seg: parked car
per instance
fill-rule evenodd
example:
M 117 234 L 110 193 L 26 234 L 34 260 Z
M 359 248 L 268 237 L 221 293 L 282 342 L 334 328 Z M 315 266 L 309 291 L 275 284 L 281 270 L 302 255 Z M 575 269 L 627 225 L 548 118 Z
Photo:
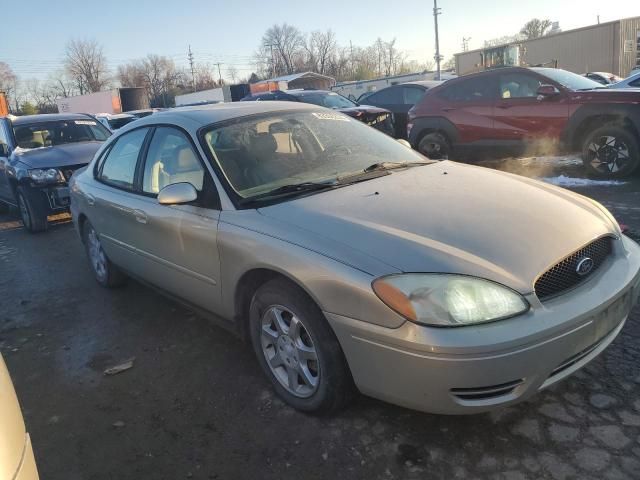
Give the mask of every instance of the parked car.
M 593 80 L 602 85 L 609 85 L 621 81 L 623 77 L 620 77 L 614 74 L 606 72 L 590 72 L 583 75 L 583 76 L 592 80 Z
M 612 89 L 627 88 L 640 88 L 640 70 L 625 79 L 613 84 L 607 86 Z
M 621 178 L 632 174 L 640 163 L 639 137 L 640 127 L 640 92 L 609 89 L 585 77 L 560 69 L 515 67 L 491 70 L 453 79 L 428 91 L 423 98 L 409 113 L 408 136 L 411 145 L 430 158 L 446 158 L 452 155 L 476 154 L 482 149 L 490 149 L 493 156 L 539 152 L 550 153 L 561 151 L 582 152 L 583 161 L 588 174 L 595 177 Z
M 332 410 L 346 404 L 356 387 L 365 394 L 418 410 L 449 414 L 480 412 L 526 399 L 578 370 L 604 350 L 620 331 L 640 292 L 640 246 L 622 234 L 617 223 L 604 207 L 588 198 L 533 180 L 466 164 L 429 161 L 408 147 L 342 114 L 309 104 L 286 102 L 244 102 L 162 112 L 124 127 L 104 144 L 90 165 L 72 178 L 72 214 L 98 283 L 107 287 L 121 286 L 128 274 L 156 286 L 251 342 L 261 366 L 278 394 L 293 407 L 306 411 Z
M 125 125 L 139 118 L 139 117 L 126 113 L 114 114 L 104 113 L 100 113 L 93 116 L 104 126 L 112 132 L 114 132 Z
M 150 109 L 146 109 L 127 111 L 126 113 L 130 115 L 132 115 L 137 118 L 143 118 L 159 111 L 165 110 L 166 109 L 158 108 L 148 108 Z
M 440 81 L 416 81 L 390 86 L 377 91 L 368 92 L 359 97 L 358 102 L 383 108 L 391 111 L 393 115 L 394 133 L 395 138 L 407 139 L 407 119 L 408 111 L 417 103 L 422 99 L 427 90 L 444 83 Z
M 95 119 L 85 114 L 44 114 L 28 116 L 0 118 L 0 202 L 17 207 L 25 227 L 31 232 L 38 232 L 48 229 L 47 215 L 68 211 L 69 205 L 68 181 L 75 170 L 86 165 L 91 159 L 100 146 L 109 137 L 110 132 Z
M 35 480 L 39 478 L 30 437 L 26 430 L 19 403 L 10 377 L 2 356 L 0 357 L 0 478 L 18 480 Z
M 275 91 L 253 94 L 243 98 L 241 101 L 265 101 L 276 100 L 308 103 L 328 108 L 339 111 L 387 134 L 393 136 L 394 130 L 392 114 L 389 110 L 373 106 L 363 105 L 357 103 L 335 92 L 320 90 L 300 90 Z

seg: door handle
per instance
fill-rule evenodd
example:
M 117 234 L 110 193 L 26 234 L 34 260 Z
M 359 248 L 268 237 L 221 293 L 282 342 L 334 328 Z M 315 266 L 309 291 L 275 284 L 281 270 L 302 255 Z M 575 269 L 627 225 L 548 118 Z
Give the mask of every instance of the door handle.
M 94 196 L 90 194 L 86 194 L 85 197 L 88 205 L 90 206 L 94 206 L 95 202 L 95 198 Z
M 142 224 L 146 224 L 147 222 L 147 216 L 145 212 L 135 209 L 137 210 L 133 210 L 134 218 L 135 216 L 136 221 Z

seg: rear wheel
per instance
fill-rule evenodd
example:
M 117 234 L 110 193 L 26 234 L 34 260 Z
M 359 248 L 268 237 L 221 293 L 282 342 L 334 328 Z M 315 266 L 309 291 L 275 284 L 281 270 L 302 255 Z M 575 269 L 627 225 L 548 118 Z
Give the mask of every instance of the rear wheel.
M 89 221 L 85 221 L 82 228 L 84 245 L 95 277 L 99 284 L 108 288 L 118 287 L 126 283 L 127 276 L 109 260 L 102 247 L 100 239 L 97 233 Z
M 443 160 L 448 159 L 451 152 L 451 148 L 446 138 L 440 133 L 433 132 L 425 135 L 420 141 L 418 145 L 418 151 L 430 159 L 437 160 Z
M 604 126 L 595 130 L 588 135 L 583 145 L 583 162 L 589 175 L 598 178 L 623 178 L 633 173 L 640 163 L 640 151 L 638 145 L 638 141 L 633 134 L 623 127 L 613 126 Z
M 250 310 L 250 326 L 252 343 L 259 362 L 278 394 L 284 401 L 298 410 L 317 413 L 336 410 L 347 404 L 353 396 L 355 389 L 345 358 L 338 341 L 320 310 L 310 298 L 295 285 L 283 279 L 275 279 L 260 287 L 253 298 Z
M 34 191 L 22 186 L 17 188 L 17 196 L 18 208 L 21 219 L 25 227 L 29 232 L 34 233 L 45 231 L 48 227 L 47 212 L 48 214 L 48 206 L 42 192 Z

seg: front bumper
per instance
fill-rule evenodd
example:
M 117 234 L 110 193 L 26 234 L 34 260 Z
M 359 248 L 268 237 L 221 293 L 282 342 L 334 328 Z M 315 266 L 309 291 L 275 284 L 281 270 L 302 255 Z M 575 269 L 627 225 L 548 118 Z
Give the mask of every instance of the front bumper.
M 457 328 L 433 328 L 406 322 L 397 329 L 390 329 L 335 314 L 325 313 L 341 344 L 356 384 L 362 393 L 402 406 L 431 413 L 450 414 L 478 413 L 523 400 L 580 369 L 604 350 L 618 335 L 640 293 L 640 246 L 624 236 L 616 246 L 614 254 L 589 280 L 577 288 L 542 305 L 533 294 L 528 298 L 533 307 L 528 313 L 512 319 L 476 326 Z
M 13 480 L 38 480 L 39 478 L 30 437 L 27 433 L 25 441 L 25 446 L 22 458 L 17 471 Z

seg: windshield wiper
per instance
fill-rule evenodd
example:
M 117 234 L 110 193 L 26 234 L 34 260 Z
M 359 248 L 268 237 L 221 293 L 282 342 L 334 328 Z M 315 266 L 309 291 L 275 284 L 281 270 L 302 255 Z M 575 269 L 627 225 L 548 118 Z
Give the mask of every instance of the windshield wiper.
M 291 195 L 334 188 L 341 186 L 334 182 L 320 183 L 322 182 L 300 182 L 302 183 L 291 184 L 287 184 L 265 192 L 249 197 L 241 199 L 239 203 L 244 204 L 253 202 L 260 199 L 271 197 L 275 197 Z
M 363 170 L 365 172 L 370 172 L 383 170 L 387 170 L 399 168 L 405 168 L 429 164 L 434 162 L 426 161 L 416 161 L 414 162 L 378 162 L 370 165 Z

